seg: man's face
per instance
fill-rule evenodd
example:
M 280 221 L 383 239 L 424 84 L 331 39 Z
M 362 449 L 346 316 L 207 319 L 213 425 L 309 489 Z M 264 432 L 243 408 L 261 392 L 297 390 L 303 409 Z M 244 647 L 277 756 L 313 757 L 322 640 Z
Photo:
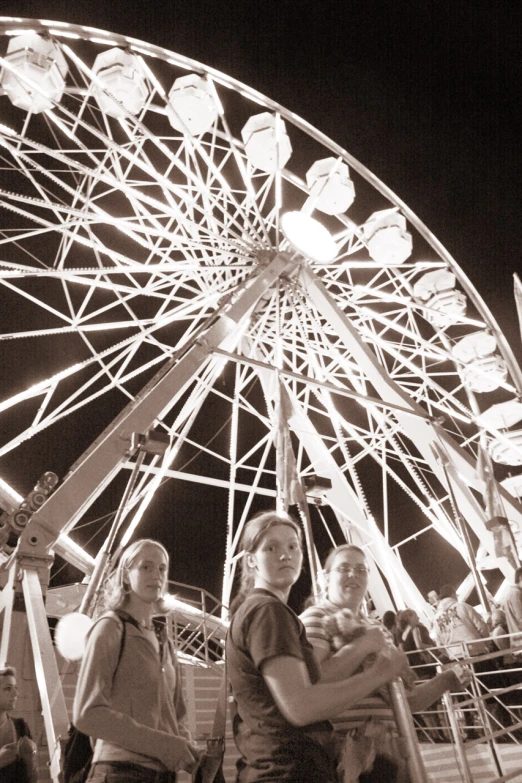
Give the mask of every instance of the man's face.
M 438 600 L 438 596 L 436 592 L 437 591 L 430 591 L 427 596 L 428 602 L 433 606 L 437 604 Z

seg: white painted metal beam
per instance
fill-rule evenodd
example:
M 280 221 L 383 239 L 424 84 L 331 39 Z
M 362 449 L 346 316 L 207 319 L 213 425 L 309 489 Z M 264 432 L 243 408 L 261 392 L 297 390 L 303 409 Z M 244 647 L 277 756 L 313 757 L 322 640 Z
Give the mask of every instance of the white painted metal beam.
M 63 482 L 42 507 L 35 512 L 22 536 L 29 545 L 50 548 L 61 533 L 67 533 L 115 476 L 127 458 L 132 432 L 146 432 L 155 421 L 169 410 L 191 382 L 200 368 L 207 362 L 214 348 L 223 347 L 226 351 L 234 347 L 241 334 L 244 321 L 260 298 L 278 278 L 281 273 L 295 266 L 286 254 L 279 254 L 267 266 L 238 286 L 212 318 L 205 332 L 200 332 L 181 354 L 169 361 L 144 388 L 140 393 L 106 429 L 76 463 Z

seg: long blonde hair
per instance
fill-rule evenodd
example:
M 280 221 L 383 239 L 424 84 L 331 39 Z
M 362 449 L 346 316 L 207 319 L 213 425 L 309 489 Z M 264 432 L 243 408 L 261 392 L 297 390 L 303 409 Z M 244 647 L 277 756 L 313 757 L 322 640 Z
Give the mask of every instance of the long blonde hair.
M 106 581 L 105 586 L 104 604 L 106 608 L 113 610 L 124 608 L 130 594 L 130 591 L 124 579 L 125 573 L 131 566 L 144 547 L 150 545 L 155 547 L 165 555 L 167 564 L 167 575 L 169 566 L 169 556 L 165 547 L 159 542 L 152 539 L 139 539 L 127 547 L 121 555 L 117 565 Z M 157 603 L 157 609 L 158 613 L 166 612 L 166 608 L 161 597 Z

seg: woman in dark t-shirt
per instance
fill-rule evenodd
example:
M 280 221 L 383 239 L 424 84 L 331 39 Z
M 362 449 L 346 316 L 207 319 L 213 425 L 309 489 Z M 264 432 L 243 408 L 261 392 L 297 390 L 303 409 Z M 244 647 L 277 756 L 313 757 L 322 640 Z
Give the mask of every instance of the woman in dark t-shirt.
M 290 590 L 300 574 L 302 563 L 301 534 L 299 526 L 286 514 L 266 512 L 250 520 L 244 529 L 241 589 L 232 606 L 232 620 L 226 648 L 228 674 L 236 706 L 233 728 L 235 740 L 241 755 L 238 765 L 238 783 L 269 781 L 291 783 L 331 783 L 335 780 L 335 764 L 331 726 L 328 720 L 395 677 L 404 665 L 404 656 L 396 650 L 389 659 L 377 654 L 375 664 L 364 672 L 337 683 L 321 683 L 319 669 L 301 621 L 286 604 Z

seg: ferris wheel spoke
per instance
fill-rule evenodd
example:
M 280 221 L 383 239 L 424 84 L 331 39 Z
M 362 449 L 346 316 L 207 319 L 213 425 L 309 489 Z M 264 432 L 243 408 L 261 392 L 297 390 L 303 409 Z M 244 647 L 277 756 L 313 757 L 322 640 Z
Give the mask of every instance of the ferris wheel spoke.
M 96 165 L 96 169 L 90 169 L 72 158 L 56 150 L 52 150 L 27 138 L 23 140 L 34 150 L 54 157 L 73 170 L 83 173 L 88 181 L 92 183 L 91 188 L 99 180 L 103 182 L 110 188 L 114 188 L 115 192 L 121 192 L 130 198 L 156 208 L 159 214 L 164 214 L 166 205 L 149 197 L 143 192 L 117 179 L 109 169 L 100 169 L 98 159 L 91 155 L 89 156 Z M 170 200 L 169 204 L 175 211 L 177 220 L 190 232 L 191 228 L 198 237 L 202 235 L 212 241 L 219 241 L 220 237 L 219 233 L 211 232 L 203 227 L 185 219 L 178 203 L 172 200 L 168 189 L 162 188 L 164 193 L 169 193 Z M 93 205 L 92 198 L 88 205 L 103 215 L 106 222 L 113 223 L 116 219 L 102 210 L 98 205 Z M 126 233 L 130 232 L 124 220 L 117 221 L 119 229 Z M 242 247 L 228 237 L 227 242 L 238 251 Z M 199 243 L 192 238 L 184 240 L 197 249 Z M 53 176 L 53 181 L 67 190 L 68 186 L 61 182 L 58 183 L 58 178 Z M 40 166 L 40 173 L 50 177 L 50 173 Z M 140 238 L 136 239 L 137 235 L 133 235 L 133 239 L 140 243 L 144 241 Z M 14 152 L 11 146 L 4 141 L 4 146 Z M 223 228 L 219 221 L 216 221 L 219 229 Z M 175 245 L 180 240 L 174 235 Z M 158 179 L 152 176 L 152 181 Z M 76 192 L 76 198 L 80 197 Z

